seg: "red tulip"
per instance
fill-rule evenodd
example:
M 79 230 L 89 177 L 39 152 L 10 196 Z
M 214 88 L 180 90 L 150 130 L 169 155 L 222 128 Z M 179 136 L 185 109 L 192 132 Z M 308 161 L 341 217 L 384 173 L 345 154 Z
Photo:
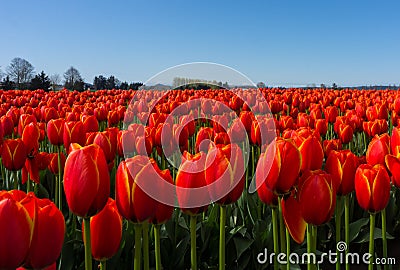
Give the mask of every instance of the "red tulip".
M 390 143 L 391 151 L 393 155 L 398 156 L 400 153 L 400 128 L 394 127 L 392 131 L 392 134 L 390 138 Z M 399 99 L 400 101 L 400 98 Z
M 27 149 L 28 155 L 31 156 L 35 155 L 39 149 L 40 130 L 37 124 L 35 123 L 31 123 L 26 126 L 25 127 L 22 134 L 22 140 L 24 143 Z
M 318 119 L 316 120 L 315 121 L 315 128 L 318 132 L 321 135 L 325 135 L 327 132 L 328 128 L 328 124 L 326 120 L 327 119 Z
M 64 147 L 68 150 L 71 143 L 76 143 L 80 145 L 85 145 L 85 141 L 86 139 L 84 131 L 82 122 L 78 121 L 66 121 L 64 125 L 63 136 Z
M 210 142 L 212 142 L 214 138 L 214 133 L 212 129 L 207 127 L 201 127 L 198 132 L 197 134 L 196 141 L 196 150 L 197 152 L 204 151 L 202 152 L 207 152 L 209 147 Z
M 278 206 L 278 196 L 271 191 L 265 184 L 263 184 L 258 187 L 257 192 L 258 196 L 263 203 L 268 205 L 271 206 Z
M 340 140 L 338 139 L 334 139 L 330 140 L 324 140 L 323 143 L 323 148 L 325 157 L 328 157 L 330 153 L 332 150 L 336 150 L 337 151 L 342 149 L 342 145 Z
M 337 107 L 333 106 L 329 106 L 327 107 L 326 107 L 324 112 L 325 116 L 325 120 L 326 118 L 329 123 L 334 123 L 336 120 L 337 115 L 338 117 L 338 111 Z
M 210 202 L 210 197 L 206 186 L 207 184 L 205 177 L 205 169 L 206 155 L 203 151 L 195 155 L 191 155 L 189 152 L 184 152 L 182 164 L 180 165 L 176 179 L 177 192 L 178 204 L 183 212 L 190 215 L 195 215 L 206 211 Z
M 118 132 L 117 141 L 117 149 L 118 154 L 120 157 L 124 157 L 124 152 L 127 154 L 133 154 L 135 151 L 135 135 L 133 131 L 127 130 L 122 130 Z
M 47 124 L 47 136 L 51 144 L 59 146 L 63 144 L 63 135 L 64 123 L 64 119 L 60 119 L 62 118 L 54 120 L 55 119 L 50 120 Z
M 93 115 L 83 115 L 81 119 L 81 121 L 83 124 L 83 128 L 85 133 L 92 132 L 97 132 L 99 129 L 99 124 L 95 116 Z
M 50 162 L 50 157 L 48 153 L 44 152 L 41 152 L 36 154 L 32 157 L 28 157 L 26 160 L 25 165 L 22 170 L 22 184 L 26 183 L 28 179 L 28 174 L 29 172 L 30 179 L 36 183 L 40 183 L 40 177 L 39 173 L 41 170 L 45 170 L 48 166 Z
M 25 259 L 28 253 L 30 245 L 33 227 L 33 224 L 26 209 L 16 200 L 12 196 L 12 195 L 6 192 L 0 192 L 0 239 L 1 237 L 0 246 L 0 269 L 15 269 L 21 265 Z
M 66 161 L 64 171 L 64 189 L 68 205 L 71 211 L 78 216 L 83 217 L 92 216 L 102 209 L 106 203 L 108 199 L 110 191 L 110 178 L 106 160 L 103 152 L 97 145 L 92 145 L 81 147 L 75 143 L 71 145 L 72 150 L 69 155 Z
M 93 143 L 101 148 L 106 158 L 107 163 L 110 163 L 114 161 L 116 154 L 116 143 L 114 146 L 114 142 L 111 141 L 111 137 L 109 132 L 107 131 L 103 131 L 105 132 L 97 132 L 96 136 L 94 138 Z
M 340 124 L 339 127 L 338 134 L 342 143 L 345 144 L 350 143 L 353 137 L 353 129 L 350 125 L 344 124 Z
M 325 169 L 331 175 L 334 182 L 338 184 L 337 195 L 346 195 L 353 191 L 354 191 L 354 181 L 356 170 L 358 166 L 358 157 L 349 150 L 345 150 L 339 151 L 331 150 L 326 162 Z
M 29 193 L 21 202 L 27 210 L 33 222 L 33 231 L 32 238 L 28 254 L 25 261 L 24 266 L 30 268 L 37 269 L 41 269 L 54 263 L 60 255 L 63 244 L 65 231 L 65 224 L 62 212 L 56 207 L 54 203 L 47 199 L 37 199 L 33 193 Z
M 21 114 L 21 115 L 19 119 L 18 126 L 18 135 L 21 136 L 22 136 L 23 131 L 25 128 L 25 127 L 31 123 L 37 124 L 37 118 L 36 120 L 35 116 L 26 114 Z
M 302 162 L 300 152 L 291 140 L 278 139 L 269 145 L 264 153 L 260 157 L 257 165 L 256 174 L 256 182 L 258 187 L 264 185 L 269 189 L 276 194 L 281 195 L 288 193 L 295 183 L 299 174 Z M 267 165 L 270 164 L 270 167 Z
M 122 236 L 122 219 L 119 213 L 114 200 L 109 198 L 107 203 L 103 209 L 96 215 L 92 217 L 90 221 L 91 247 L 91 251 L 94 259 L 99 261 L 103 261 L 109 259 L 114 256 L 119 249 Z
M 27 157 L 27 150 L 25 146 L 25 145 L 21 139 L 8 139 L 3 142 L 2 151 L 1 150 L 1 155 L 3 166 L 7 169 L 11 171 L 17 171 L 23 168 L 25 161 Z
M 316 170 L 321 169 L 323 161 L 324 155 L 324 153 L 321 144 L 319 140 L 315 135 L 312 135 L 303 141 L 299 147 L 299 150 L 301 154 L 302 158 L 302 162 L 301 169 L 302 171 L 311 170 Z
M 247 111 L 242 111 L 239 116 L 240 120 L 245 128 L 248 134 L 252 133 L 251 132 L 253 119 L 253 114 L 251 112 Z
M 367 163 L 373 166 L 374 165 L 379 164 L 384 165 L 385 163 L 385 156 L 390 153 L 390 139 L 389 135 L 385 133 L 385 134 L 378 136 L 376 135 L 372 140 L 369 145 L 366 153 L 366 157 Z
M 279 124 L 280 128 L 281 132 L 282 132 L 287 129 L 295 129 L 295 124 L 293 118 L 290 116 L 283 115 L 280 117 Z
M 49 157 L 49 163 L 48 168 L 52 174 L 57 175 L 59 174 L 58 159 L 58 154 L 56 153 L 51 153 Z M 64 154 L 62 152 L 60 155 L 60 159 L 61 171 L 63 171 L 65 166 L 66 158 Z
M 335 209 L 336 201 L 336 186 L 330 175 L 321 170 L 317 170 L 315 171 L 309 171 L 302 175 L 299 181 L 299 202 L 301 206 L 301 212 L 304 219 L 307 223 L 318 226 L 328 222 L 331 218 Z
M 355 188 L 357 200 L 359 205 L 365 210 L 371 212 L 378 212 L 384 209 L 387 205 L 389 200 L 390 194 L 390 189 L 391 189 L 389 176 L 384 166 L 380 164 L 373 166 L 369 164 L 364 164 L 359 166 L 356 172 L 355 181 Z
M 147 220 L 162 220 L 163 213 L 161 213 L 157 216 L 158 207 L 162 212 L 163 207 L 160 207 L 159 202 L 148 195 L 146 192 L 151 189 L 168 201 L 173 205 L 174 194 L 170 194 L 167 184 L 172 185 L 173 182 L 168 170 L 161 171 L 153 159 L 150 159 L 146 156 L 135 156 L 120 163 L 116 176 L 116 204 L 121 215 L 128 220 L 135 222 L 143 222 Z M 167 215 L 172 214 L 170 208 L 163 208 L 168 212 Z
M 225 146 L 211 148 L 208 153 L 206 159 L 206 166 L 205 177 L 211 197 L 211 199 L 219 204 L 225 205 L 233 203 L 237 201 L 243 192 L 245 182 L 244 173 L 245 172 L 242 151 L 238 145 L 234 144 L 229 144 Z
M 3 131 L 3 136 L 11 136 L 14 130 L 14 126 L 13 122 L 12 117 L 4 115 L 5 116 L 1 116 L 0 120 L 0 124 L 1 128 Z

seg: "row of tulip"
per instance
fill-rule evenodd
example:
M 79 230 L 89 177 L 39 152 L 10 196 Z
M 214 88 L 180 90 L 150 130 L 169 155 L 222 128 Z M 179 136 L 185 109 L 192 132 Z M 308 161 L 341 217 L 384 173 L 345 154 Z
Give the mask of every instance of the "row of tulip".
M 116 255 L 122 260 L 134 246 L 134 267 L 149 269 L 151 262 L 158 269 L 178 266 L 163 262 L 162 249 L 171 225 L 175 225 L 174 234 L 187 224 L 191 269 L 197 269 L 199 226 L 215 222 L 215 213 L 220 213 L 218 261 L 219 268 L 238 266 L 241 256 L 257 239 L 248 235 L 237 238 L 235 234 L 244 228 L 254 229 L 263 221 L 271 222 L 274 253 L 290 253 L 296 245 L 301 246 L 307 234 L 307 250 L 311 253 L 329 246 L 317 242 L 317 227 L 324 231 L 335 213 L 335 226 L 325 235 L 336 233 L 336 239 L 330 243 L 341 241 L 343 230 L 346 243 L 350 246 L 351 207 L 355 199 L 361 208 L 370 214 L 369 252 L 374 255 L 375 215 L 381 211 L 383 256 L 387 257 L 386 206 L 396 195 L 390 186 L 400 187 L 399 162 L 400 131 L 395 126 L 399 124 L 400 100 L 395 91 L 378 91 L 277 89 L 237 90 L 231 91 L 222 90 L 146 91 L 122 91 L 118 90 L 90 92 L 1 91 L 0 122 L 1 184 L 3 189 L 0 198 L 0 232 L 8 236 L 0 245 L 0 268 L 13 269 L 22 265 L 27 268 L 53 267 L 63 249 L 59 267 L 65 267 L 71 239 L 73 254 L 79 254 L 82 246 L 73 242 L 81 238 L 85 244 L 85 269 L 92 269 L 92 255 L 104 270 L 107 260 Z M 225 262 L 230 238 L 235 242 L 236 258 Z M 154 259 L 149 254 L 149 228 L 154 232 Z M 266 267 L 246 260 L 243 267 L 261 268 Z M 252 185 L 256 186 L 258 198 L 246 192 Z M 9 256 L 8 248 L 13 245 L 19 256 Z M 133 225 L 135 238 L 127 245 Z M 18 238 L 8 232 L 21 230 Z M 81 224 L 83 236 L 76 236 Z M 189 267 L 184 260 L 178 267 Z M 263 229 L 259 228 L 255 235 L 263 234 Z M 275 260 L 274 269 L 282 267 Z M 341 219 L 344 208 L 344 227 Z M 120 262 L 110 263 L 117 268 Z M 79 267 L 80 261 L 71 264 Z

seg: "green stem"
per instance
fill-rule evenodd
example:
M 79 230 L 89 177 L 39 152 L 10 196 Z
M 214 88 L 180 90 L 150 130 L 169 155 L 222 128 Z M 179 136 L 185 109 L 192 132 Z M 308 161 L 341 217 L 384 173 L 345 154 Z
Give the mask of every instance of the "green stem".
M 134 262 L 134 270 L 140 270 L 141 268 L 141 253 L 142 229 L 142 225 L 140 224 L 134 224 L 135 233 L 135 237 Z
M 27 192 L 28 194 L 31 190 L 31 185 L 29 177 L 29 173 L 28 175 L 28 178 L 26 184 L 27 188 Z
M 350 240 L 349 229 L 350 231 L 349 222 L 350 203 L 350 195 L 346 195 L 344 198 L 345 200 L 345 241 L 347 248 L 345 251 L 346 257 L 347 259 L 347 255 L 349 251 L 350 245 Z M 348 270 L 350 269 L 350 265 L 346 263 L 346 270 Z
M 0 160 L 0 167 L 2 182 L 2 189 L 6 190 L 4 189 L 8 188 L 6 186 L 5 174 L 4 172 L 5 168 L 3 167 L 1 157 Z
M 191 244 L 191 270 L 197 270 L 197 263 L 196 244 L 196 227 L 197 217 L 193 215 L 191 216 L 190 217 L 190 226 Z
M 13 171 L 12 174 L 13 174 L 14 188 L 16 191 L 18 188 L 18 182 L 17 171 Z
M 373 270 L 374 254 L 374 238 L 375 220 L 375 213 L 370 213 L 370 231 L 369 248 L 369 254 L 371 255 L 370 262 L 369 267 L 368 265 L 368 270 Z
M 149 236 L 148 238 L 149 230 L 149 225 L 147 221 L 143 223 L 143 248 L 144 266 L 144 270 L 149 270 Z
M 161 261 L 160 242 L 160 226 L 161 225 L 158 224 L 154 225 L 154 232 L 155 250 L 155 256 L 156 270 L 161 270 L 162 266 Z
M 92 268 L 92 263 L 91 244 L 90 223 L 90 217 L 86 217 L 83 219 L 84 225 L 84 235 L 85 239 L 84 243 L 85 253 L 85 269 L 87 270 L 91 270 Z
M 285 225 L 283 219 L 282 210 L 281 205 L 282 197 L 279 197 L 278 203 L 279 211 L 279 221 L 280 239 L 280 248 L 281 248 L 280 252 L 285 253 L 286 251 L 285 229 Z
M 226 207 L 225 205 L 221 205 L 220 208 L 220 229 L 219 256 L 219 268 L 220 270 L 224 270 L 225 268 L 225 234 L 226 214 Z
M 290 238 L 291 240 L 288 229 L 286 227 L 286 254 L 287 262 L 286 269 L 289 270 L 290 270 L 290 264 L 289 260 L 290 252 L 290 243 L 291 245 Z
M 106 261 L 100 261 L 100 270 L 106 270 Z
M 386 260 L 388 256 L 387 251 L 387 243 L 386 230 L 387 232 L 386 225 L 386 209 L 383 209 L 381 213 L 382 223 L 382 232 L 383 250 L 383 256 Z M 386 270 L 388 269 L 388 265 L 386 263 L 384 266 L 384 270 Z
M 275 254 L 279 254 L 279 250 L 278 235 L 278 211 L 277 207 L 273 206 L 271 209 L 272 213 L 272 218 L 273 234 L 274 252 Z M 276 260 L 276 256 L 274 256 L 274 269 L 276 270 L 278 269 L 278 265 Z
M 312 243 L 311 245 L 312 239 L 311 225 L 309 224 L 307 224 L 307 253 L 310 254 L 311 254 L 311 250 L 312 248 L 311 249 Z M 307 269 L 310 270 L 312 269 L 312 266 L 309 262 L 307 265 Z
M 313 254 L 316 256 L 316 249 L 317 231 L 317 227 L 311 224 L 308 224 L 307 227 L 307 251 L 310 255 Z M 307 270 L 314 270 L 316 269 L 316 265 L 312 262 L 308 262 Z
M 60 210 L 62 211 L 62 178 L 61 161 L 61 150 L 59 145 L 58 147 L 58 171 L 59 169 L 58 178 L 58 205 L 57 205 Z
M 54 201 L 56 206 L 59 207 L 59 194 L 58 196 L 59 190 L 59 178 L 56 174 L 55 179 L 55 190 Z
M 313 244 L 312 248 L 312 252 L 315 254 L 316 254 L 317 248 L 317 226 L 313 225 L 312 228 L 313 241 L 312 244 Z
M 337 196 L 336 212 L 335 216 L 336 230 L 336 244 L 338 244 L 341 240 L 341 224 L 342 204 L 342 200 L 341 196 Z M 341 269 L 340 264 L 340 260 L 337 260 L 336 265 L 336 270 L 340 270 Z

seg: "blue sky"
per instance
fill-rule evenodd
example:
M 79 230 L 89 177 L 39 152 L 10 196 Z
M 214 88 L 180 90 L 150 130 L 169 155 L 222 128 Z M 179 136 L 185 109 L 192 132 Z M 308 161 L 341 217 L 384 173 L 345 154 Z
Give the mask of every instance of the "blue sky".
M 92 82 L 95 75 L 114 75 L 121 80 L 144 81 L 161 71 L 175 65 L 196 61 L 207 61 L 226 65 L 238 70 L 255 82 L 262 81 L 268 85 L 279 84 L 336 83 L 340 85 L 377 84 L 400 84 L 400 1 L 338 1 L 334 0 L 298 1 L 232 1 L 205 0 L 167 1 L 94 1 L 90 0 L 48 1 L 43 0 L 35 1 L 8 0 L 0 2 L 0 67 L 3 71 L 14 57 L 22 57 L 31 62 L 38 72 L 42 70 L 49 74 L 62 74 L 72 65 L 78 69 L 86 81 Z

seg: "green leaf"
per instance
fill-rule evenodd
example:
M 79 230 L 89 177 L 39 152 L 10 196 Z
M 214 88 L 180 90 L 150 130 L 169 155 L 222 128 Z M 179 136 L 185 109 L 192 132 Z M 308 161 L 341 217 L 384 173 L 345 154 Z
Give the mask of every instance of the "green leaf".
M 368 231 L 364 231 L 364 233 L 358 237 L 357 238 L 354 242 L 357 243 L 365 243 L 369 242 L 369 229 Z M 375 228 L 374 236 L 374 240 L 381 239 L 382 237 L 382 230 L 379 228 Z M 388 239 L 394 239 L 394 237 L 388 233 L 386 233 L 387 240 Z
M 369 218 L 362 218 L 350 224 L 349 225 L 349 236 L 350 242 L 351 242 L 356 239 L 360 232 L 362 228 L 362 227 L 366 226 L 369 222 Z
M 241 237 L 234 237 L 233 240 L 235 245 L 237 256 L 237 258 L 238 260 L 245 250 L 246 250 L 251 246 L 254 241 L 253 239 L 249 239 Z

